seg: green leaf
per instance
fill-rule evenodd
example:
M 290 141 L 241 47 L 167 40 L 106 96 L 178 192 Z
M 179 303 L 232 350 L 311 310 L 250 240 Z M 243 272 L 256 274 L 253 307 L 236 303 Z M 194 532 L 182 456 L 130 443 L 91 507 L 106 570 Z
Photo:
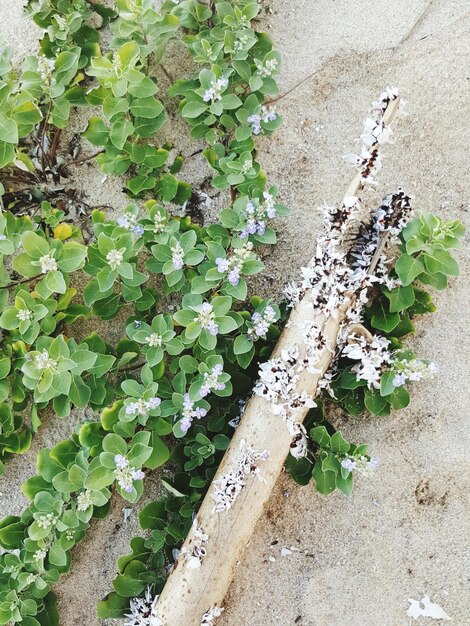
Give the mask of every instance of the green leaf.
M 92 144 L 97 146 L 101 146 L 105 145 L 108 140 L 109 135 L 109 131 L 104 122 L 100 118 L 96 117 L 91 117 L 88 122 L 87 128 L 82 135 Z
M 78 69 L 79 56 L 76 52 L 64 51 L 57 56 L 55 63 L 55 77 L 58 84 L 63 85 L 68 85 L 74 77 Z
M 378 390 L 372 389 L 366 389 L 365 392 L 365 400 L 364 398 L 366 408 L 374 415 L 383 415 L 388 413 L 386 411 L 388 403 L 387 399 L 381 396 Z
M 343 455 L 348 452 L 351 447 L 349 443 L 345 440 L 340 432 L 336 432 L 331 438 L 330 445 L 333 450 Z
M 115 478 L 113 469 L 99 466 L 92 470 L 87 479 L 85 485 L 86 489 L 95 489 L 99 490 L 112 484 Z
M 13 119 L 7 117 L 4 113 L 0 113 L 0 141 L 11 144 L 17 144 L 19 140 L 18 129 L 17 122 Z
M 196 118 L 207 110 L 208 106 L 208 103 L 201 101 L 191 101 L 186 104 L 183 108 L 181 112 L 182 116 L 189 119 L 193 119 Z
M 14 162 L 15 156 L 15 149 L 13 144 L 6 142 L 0 141 L 0 169 Z
M 158 100 L 153 97 L 147 97 L 145 98 L 138 98 L 133 101 L 130 107 L 131 112 L 135 117 L 148 118 L 152 119 L 158 116 L 164 109 L 163 104 Z
M 402 254 L 398 259 L 395 265 L 395 270 L 403 286 L 410 285 L 416 277 L 424 271 L 425 267 L 421 258 L 416 258 L 407 254 Z
M 171 174 L 164 174 L 157 182 L 155 188 L 155 192 L 159 198 L 161 198 L 163 201 L 170 202 L 174 199 L 178 189 L 178 180 Z
M 390 300 L 390 311 L 391 313 L 403 311 L 413 305 L 415 298 L 415 291 L 412 285 L 409 285 L 405 287 L 400 286 L 390 291 L 386 289 L 383 290 L 384 295 Z
M 124 618 L 129 609 L 129 599 L 114 592 L 107 596 L 105 600 L 99 602 L 97 606 L 97 614 L 98 618 L 103 619 L 109 618 L 110 619 L 115 619 Z
M 150 503 L 141 510 L 139 514 L 139 522 L 142 529 L 147 530 L 152 530 L 158 527 L 159 522 L 166 516 L 165 504 L 163 500 L 158 500 Z
M 317 491 L 323 495 L 327 495 L 333 492 L 336 488 L 336 473 L 329 470 L 324 472 L 321 468 L 321 465 L 317 462 L 314 467 L 313 476 Z
M 392 313 L 387 311 L 384 306 L 384 302 L 380 300 L 373 304 L 372 310 L 377 312 L 371 317 L 371 323 L 372 327 L 382 330 L 387 333 L 390 333 L 397 326 L 400 321 L 400 317 L 399 313 Z
M 393 385 L 393 381 L 395 377 L 395 373 L 391 371 L 385 371 L 382 375 L 380 379 L 380 394 L 383 396 L 389 396 L 397 388 Z
M 427 272 L 432 274 L 439 273 L 449 276 L 459 276 L 459 268 L 456 260 L 452 257 L 450 253 L 445 250 L 436 249 L 430 254 L 424 254 L 423 257 Z

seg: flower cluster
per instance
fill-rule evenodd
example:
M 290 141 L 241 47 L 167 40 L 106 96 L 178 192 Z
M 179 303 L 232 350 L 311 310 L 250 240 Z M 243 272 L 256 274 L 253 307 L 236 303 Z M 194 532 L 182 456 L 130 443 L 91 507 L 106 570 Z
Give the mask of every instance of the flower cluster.
M 261 480 L 259 462 L 268 460 L 270 453 L 266 450 L 262 451 L 246 446 L 246 442 L 243 439 L 240 443 L 240 457 L 236 466 L 224 475 L 213 482 L 213 490 L 211 496 L 215 502 L 213 512 L 218 513 L 229 509 L 234 503 L 239 494 L 245 488 L 247 476 L 256 476 Z
M 247 331 L 248 338 L 253 341 L 261 337 L 265 337 L 271 324 L 276 320 L 276 314 L 274 308 L 268 305 L 262 313 L 256 312 L 253 313 L 250 324 Z
M 181 416 L 180 427 L 183 432 L 187 432 L 189 429 L 194 419 L 201 419 L 207 415 L 207 410 L 201 407 L 197 407 L 193 401 L 192 402 L 188 393 L 185 393 L 183 401 L 183 408 L 181 412 Z
M 118 250 L 116 249 L 111 250 L 107 253 L 106 258 L 109 266 L 112 270 L 116 270 L 120 266 L 123 261 L 125 249 L 123 248 Z
M 161 403 L 161 399 L 158 397 L 153 397 L 147 400 L 140 399 L 130 403 L 126 406 L 125 413 L 128 415 L 133 415 L 137 414 L 142 416 L 147 415 L 150 411 L 155 409 L 159 407 Z
M 395 360 L 393 366 L 393 371 L 395 374 L 392 383 L 394 387 L 400 387 L 406 384 L 408 381 L 415 382 L 431 378 L 438 372 L 438 366 L 434 363 L 415 358 L 411 360 Z
M 369 458 L 365 456 L 355 457 L 351 456 L 346 458 L 341 461 L 341 467 L 349 471 L 349 472 L 356 471 L 361 474 L 365 475 L 369 475 L 378 467 L 379 463 L 379 458 L 375 456 L 369 459 Z
M 260 113 L 251 115 L 247 119 L 247 121 L 252 127 L 253 134 L 258 135 L 262 131 L 261 122 L 268 123 L 268 122 L 276 120 L 277 114 L 271 109 L 269 107 L 263 106 Z
M 139 597 L 131 599 L 130 604 L 130 613 L 126 615 L 126 621 L 124 626 L 165 626 L 164 622 L 157 616 L 156 609 L 159 596 L 152 597 L 152 593 L 150 587 L 148 587 L 144 597 Z
M 273 196 L 268 192 L 263 192 L 264 201 L 258 204 L 252 201 L 248 201 L 244 210 L 243 215 L 246 221 L 246 226 L 240 231 L 240 238 L 244 239 L 249 237 L 251 235 L 258 235 L 262 236 L 266 230 L 267 220 L 276 217 L 276 211 Z
M 257 74 L 262 78 L 271 77 L 273 73 L 277 71 L 279 64 L 278 60 L 274 58 L 266 60 L 264 63 L 255 58 L 255 62 L 257 69 Z
M 50 59 L 43 55 L 38 57 L 38 71 L 40 75 L 42 80 L 46 85 L 50 82 L 53 72 L 55 68 L 55 59 L 52 58 Z
M 228 272 L 227 279 L 232 285 L 237 286 L 240 281 L 240 277 L 243 265 L 246 260 L 253 257 L 253 242 L 246 242 L 242 247 L 233 249 L 233 253 L 230 258 L 216 257 L 215 262 L 219 273 L 224 273 Z
M 58 271 L 58 265 L 56 260 L 54 257 L 54 253 L 53 251 L 49 253 L 40 257 L 39 262 L 41 269 L 42 274 L 46 274 L 50 271 Z
M 200 392 L 201 397 L 207 396 L 212 390 L 216 390 L 220 391 L 225 389 L 225 383 L 219 381 L 219 377 L 223 372 L 223 366 L 220 364 L 216 364 L 209 373 L 207 372 L 204 373 L 204 377 Z
M 184 250 L 178 241 L 174 246 L 170 248 L 172 255 L 172 263 L 174 268 L 178 270 L 182 269 L 183 265 L 184 255 Z
M 117 218 L 118 225 L 128 230 L 137 236 L 143 235 L 144 231 L 144 227 L 138 223 L 138 215 L 137 211 L 133 210 L 128 210 L 122 215 Z
M 86 490 L 81 492 L 77 495 L 77 511 L 86 511 L 92 504 L 92 493 L 90 490 Z
M 215 336 L 219 333 L 219 328 L 215 320 L 215 315 L 213 310 L 213 306 L 208 302 L 204 302 L 201 306 L 198 314 L 196 320 L 200 322 L 202 329 L 208 330 L 211 335 Z
M 213 606 L 203 615 L 202 620 L 200 626 L 215 626 L 215 619 L 221 616 L 221 615 L 224 610 L 222 607 Z
M 17 313 L 17 318 L 21 321 L 28 321 L 32 319 L 33 315 L 33 311 L 32 311 L 28 309 L 19 309 Z
M 48 370 L 53 369 L 57 367 L 57 361 L 50 356 L 48 350 L 44 349 L 34 357 L 34 361 L 37 367 L 41 370 Z
M 184 557 L 187 563 L 188 568 L 193 569 L 198 569 L 201 567 L 202 561 L 207 552 L 204 544 L 208 542 L 209 537 L 198 524 L 197 518 L 195 518 L 193 522 L 190 538 L 191 545 L 190 548 L 186 547 L 182 548 L 181 553 Z
M 228 81 L 224 76 L 212 82 L 211 87 L 206 90 L 203 96 L 203 101 L 207 102 L 213 101 L 211 102 L 217 101 L 222 99 L 222 93 L 228 85 Z
M 118 454 L 113 458 L 116 464 L 116 468 L 114 472 L 117 481 L 121 489 L 127 493 L 132 493 L 134 488 L 133 481 L 142 480 L 145 476 L 144 472 L 131 466 L 129 461 L 125 456 Z
M 353 332 L 349 337 L 349 344 L 343 348 L 342 354 L 352 360 L 358 361 L 358 363 L 352 367 L 351 371 L 356 374 L 356 380 L 365 380 L 369 388 L 380 389 L 380 378 L 383 372 L 394 360 L 393 354 L 388 349 L 390 344 L 389 340 L 382 336 L 374 335 L 371 341 L 367 340 L 364 336 Z
M 46 513 L 48 514 L 41 515 L 36 519 L 36 523 L 40 528 L 47 529 L 57 524 L 57 517 L 52 513 Z

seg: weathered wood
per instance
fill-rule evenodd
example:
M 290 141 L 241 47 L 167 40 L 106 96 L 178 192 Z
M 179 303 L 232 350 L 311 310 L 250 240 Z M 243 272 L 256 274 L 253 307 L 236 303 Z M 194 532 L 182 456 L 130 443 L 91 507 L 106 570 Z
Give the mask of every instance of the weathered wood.
M 210 607 L 221 604 L 232 580 L 239 560 L 252 535 L 256 524 L 279 476 L 289 451 L 292 438 L 281 416 L 273 414 L 270 402 L 253 394 L 246 407 L 243 416 L 216 474 L 214 482 L 237 464 L 244 443 L 254 449 L 269 452 L 269 459 L 259 464 L 261 478 L 249 475 L 246 484 L 231 508 L 214 514 L 213 487 L 212 483 L 197 515 L 198 524 L 209 538 L 204 546 L 207 552 L 199 569 L 190 568 L 184 554 L 180 555 L 157 603 L 157 614 L 166 626 L 200 626 L 202 617 Z M 288 324 L 281 335 L 271 358 L 279 356 L 282 351 L 298 345 L 301 359 L 306 353 L 299 324 L 310 320 L 320 325 L 327 342 L 317 365 L 319 372 L 313 375 L 304 370 L 299 377 L 296 392 L 306 391 L 314 397 L 319 381 L 330 366 L 341 322 L 353 302 L 354 296 L 347 296 L 346 300 L 335 316 L 326 317 L 314 309 L 308 297 L 303 298 L 291 313 Z M 389 125 L 399 108 L 399 99 L 391 101 L 383 117 L 384 124 Z M 347 189 L 346 196 L 357 196 L 361 188 L 361 176 L 358 172 Z M 190 551 L 194 545 L 194 536 L 191 530 L 183 547 Z M 308 411 L 307 407 L 295 416 L 297 421 L 302 421 Z

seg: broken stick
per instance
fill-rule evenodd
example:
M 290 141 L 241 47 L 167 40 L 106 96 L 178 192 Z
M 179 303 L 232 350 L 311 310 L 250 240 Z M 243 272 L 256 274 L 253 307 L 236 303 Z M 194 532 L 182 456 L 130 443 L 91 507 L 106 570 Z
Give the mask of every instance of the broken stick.
M 200 508 L 193 526 L 155 607 L 157 615 L 165 626 L 198 626 L 212 623 L 212 618 L 217 616 L 245 547 L 249 543 L 257 522 L 280 474 L 289 450 L 302 454 L 300 442 L 306 437 L 302 422 L 313 403 L 318 387 L 333 359 L 341 327 L 349 311 L 357 304 L 358 291 L 346 286 L 342 291 L 335 286 L 338 304 L 330 309 L 316 307 L 308 287 L 303 289 L 276 346 L 270 361 L 261 367 L 261 381 L 250 400 Z M 351 221 L 354 205 L 360 205 L 358 196 L 377 168 L 380 144 L 386 141 L 391 132 L 389 126 L 399 109 L 399 98 L 395 90 L 387 90 L 373 108 L 373 117 L 367 120 L 363 137 L 365 151 L 358 160 L 359 171 L 348 188 L 342 207 L 335 215 L 339 215 L 340 227 L 336 232 L 343 236 Z M 305 332 L 314 328 L 318 344 L 312 345 L 312 333 L 308 342 Z M 322 250 L 332 251 L 331 242 L 323 240 Z M 310 266 L 314 271 L 318 258 L 318 251 Z M 312 363 L 312 347 L 315 357 Z

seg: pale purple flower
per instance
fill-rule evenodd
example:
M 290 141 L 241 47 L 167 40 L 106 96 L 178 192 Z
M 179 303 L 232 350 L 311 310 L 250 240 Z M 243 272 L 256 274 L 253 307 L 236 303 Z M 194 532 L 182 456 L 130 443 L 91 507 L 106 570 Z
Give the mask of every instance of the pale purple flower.
M 229 268 L 230 263 L 228 259 L 223 259 L 225 258 L 217 257 L 215 261 L 219 273 L 223 273 L 227 271 Z
M 356 461 L 350 458 L 342 459 L 341 466 L 349 471 L 353 471 L 356 467 L 357 466 Z

